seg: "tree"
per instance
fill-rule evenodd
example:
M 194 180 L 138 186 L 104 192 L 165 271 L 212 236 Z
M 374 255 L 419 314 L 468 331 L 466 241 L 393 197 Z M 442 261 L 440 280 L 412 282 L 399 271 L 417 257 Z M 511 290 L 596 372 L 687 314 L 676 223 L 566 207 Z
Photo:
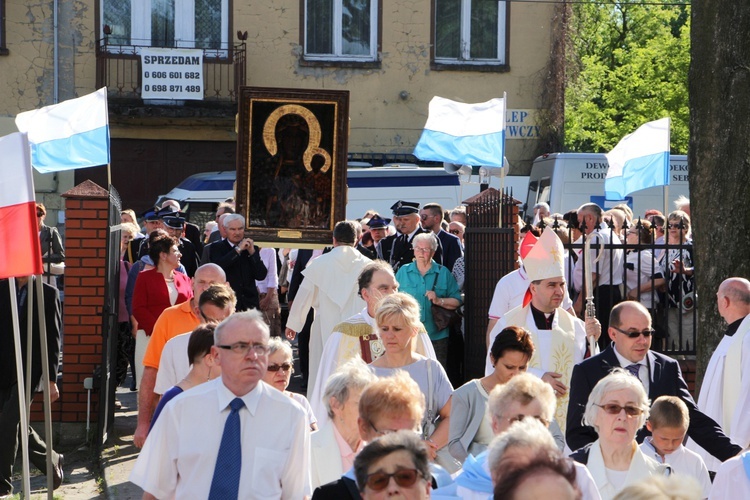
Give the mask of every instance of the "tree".
M 691 207 L 693 219 L 698 317 L 697 361 L 699 376 L 703 374 L 711 355 L 723 334 L 724 324 L 716 309 L 715 294 L 721 281 L 731 276 L 750 277 L 750 206 L 748 193 L 750 184 L 750 51 L 750 4 L 733 0 L 712 0 L 693 3 L 692 12 L 691 53 L 692 59 L 689 74 L 690 108 L 691 115 L 689 148 Z
M 619 0 L 606 3 L 575 3 L 569 32 L 571 52 L 568 63 L 568 79 L 565 98 L 565 146 L 568 150 L 586 152 L 605 152 L 611 150 L 621 138 L 646 122 L 669 116 L 672 120 L 671 149 L 673 153 L 686 153 L 688 143 L 688 119 L 687 75 L 689 62 L 690 25 L 687 7 L 683 5 L 644 5 Z

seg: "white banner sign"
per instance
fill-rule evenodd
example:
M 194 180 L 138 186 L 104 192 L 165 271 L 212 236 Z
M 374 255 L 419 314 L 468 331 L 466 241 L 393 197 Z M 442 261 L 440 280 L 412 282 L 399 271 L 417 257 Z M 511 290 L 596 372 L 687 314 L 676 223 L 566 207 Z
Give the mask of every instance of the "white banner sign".
M 203 81 L 203 50 L 187 49 L 141 48 L 142 87 L 142 99 L 151 99 L 202 100 L 204 96 Z

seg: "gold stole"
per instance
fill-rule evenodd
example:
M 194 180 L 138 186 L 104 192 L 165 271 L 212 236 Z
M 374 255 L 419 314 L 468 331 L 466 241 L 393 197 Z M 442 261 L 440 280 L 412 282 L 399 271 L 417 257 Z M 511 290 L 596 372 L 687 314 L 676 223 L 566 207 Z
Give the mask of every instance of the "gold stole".
M 537 346 L 529 363 L 529 367 L 541 369 L 547 372 L 556 372 L 562 375 L 561 381 L 569 388 L 574 364 L 574 353 L 576 348 L 575 339 L 575 326 L 571 315 L 559 307 L 556 312 L 556 324 L 545 338 L 545 342 L 551 342 L 550 359 L 540 359 L 539 350 Z M 539 336 L 530 311 L 530 306 L 524 307 L 519 306 L 504 315 L 506 326 L 517 326 L 526 328 L 530 333 L 535 346 L 540 345 Z M 569 396 L 569 392 L 561 397 L 557 397 L 557 403 L 555 418 L 563 433 L 565 433 Z

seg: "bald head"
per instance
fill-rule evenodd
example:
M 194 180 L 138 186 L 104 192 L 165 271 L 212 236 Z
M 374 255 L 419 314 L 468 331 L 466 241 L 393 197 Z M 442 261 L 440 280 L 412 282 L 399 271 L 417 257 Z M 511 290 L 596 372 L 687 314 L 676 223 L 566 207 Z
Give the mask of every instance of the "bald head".
M 717 302 L 719 313 L 725 320 L 729 324 L 741 319 L 750 314 L 750 281 L 744 278 L 732 277 L 722 282 L 717 293 Z

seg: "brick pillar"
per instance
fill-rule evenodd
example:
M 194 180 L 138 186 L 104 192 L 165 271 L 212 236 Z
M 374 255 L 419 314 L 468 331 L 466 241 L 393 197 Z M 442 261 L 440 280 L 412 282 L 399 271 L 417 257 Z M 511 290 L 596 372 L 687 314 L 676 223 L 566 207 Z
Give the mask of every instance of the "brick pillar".
M 88 180 L 61 195 L 65 199 L 66 227 L 65 243 L 66 259 L 63 318 L 63 376 L 60 388 L 60 399 L 53 406 L 53 420 L 59 427 L 60 440 L 75 441 L 85 437 L 85 428 L 87 404 L 87 392 L 84 388 L 84 378 L 93 377 L 95 368 L 102 363 L 103 340 L 102 335 L 102 310 L 104 303 L 106 244 L 108 233 L 108 191 Z M 98 417 L 98 391 L 92 389 L 90 418 L 93 425 Z M 33 416 L 42 419 L 41 404 L 35 403 Z

